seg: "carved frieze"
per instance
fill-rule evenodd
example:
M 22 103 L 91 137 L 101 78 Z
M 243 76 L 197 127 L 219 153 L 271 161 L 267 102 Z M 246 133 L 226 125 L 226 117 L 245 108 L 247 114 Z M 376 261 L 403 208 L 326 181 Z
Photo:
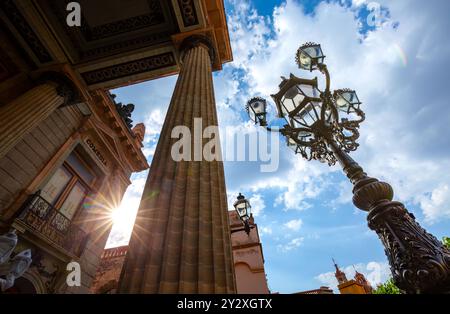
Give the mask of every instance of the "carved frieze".
M 37 58 L 41 63 L 47 63 L 53 61 L 53 59 L 48 51 L 34 31 L 18 8 L 12 0 L 2 0 L 0 3 L 0 8 L 8 18 L 10 22 L 16 29 L 25 42 Z
M 76 32 L 80 31 L 83 37 L 86 42 L 94 41 L 119 35 L 125 33 L 160 24 L 165 21 L 160 1 L 158 0 L 147 0 L 149 10 L 144 14 L 139 15 L 91 27 L 82 11 L 81 20 L 81 26 L 79 29 L 70 27 L 65 27 L 66 33 L 70 36 Z M 66 11 L 67 4 L 72 0 L 66 0 L 62 1 L 48 1 L 53 12 L 58 18 L 61 25 L 65 25 Z M 76 37 L 72 37 L 72 39 L 76 39 Z
M 87 17 L 81 12 L 81 27 L 66 27 L 66 5 L 71 0 L 57 1 L 53 1 L 41 0 L 41 6 L 51 14 L 56 27 L 62 36 L 66 38 L 68 42 L 72 46 L 71 53 L 76 62 L 88 61 L 115 54 L 117 54 L 170 41 L 170 37 L 176 30 L 171 25 L 166 2 L 162 2 L 159 0 L 146 0 L 147 4 L 148 10 L 137 15 L 121 19 L 98 25 L 90 25 Z
M 198 24 L 198 18 L 196 12 L 195 6 L 193 0 L 178 0 L 178 4 L 180 9 L 183 21 L 184 26 L 187 27 L 192 26 Z
M 5 52 L 0 49 L 0 82 L 9 78 L 18 73 L 18 69 L 14 62 L 11 59 Z
M 146 72 L 152 71 L 170 66 L 176 65 L 176 62 L 172 52 L 169 52 L 157 55 L 112 66 L 83 73 L 82 76 L 88 85 L 90 85 L 121 78 Z

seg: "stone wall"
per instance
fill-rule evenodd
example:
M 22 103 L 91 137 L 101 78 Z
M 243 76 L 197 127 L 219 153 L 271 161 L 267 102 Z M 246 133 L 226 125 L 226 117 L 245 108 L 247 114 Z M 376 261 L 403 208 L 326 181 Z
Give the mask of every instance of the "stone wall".
M 63 144 L 79 126 L 82 119 L 82 115 L 77 107 L 65 107 L 57 110 L 29 133 L 25 135 L 21 141 L 0 160 L 0 198 L 0 220 L 6 210 L 28 186 Z
M 103 294 L 106 293 L 115 293 L 127 250 L 128 246 L 123 246 L 107 249 L 105 249 L 102 255 L 102 259 L 100 263 L 94 280 L 91 286 L 90 291 L 93 293 Z

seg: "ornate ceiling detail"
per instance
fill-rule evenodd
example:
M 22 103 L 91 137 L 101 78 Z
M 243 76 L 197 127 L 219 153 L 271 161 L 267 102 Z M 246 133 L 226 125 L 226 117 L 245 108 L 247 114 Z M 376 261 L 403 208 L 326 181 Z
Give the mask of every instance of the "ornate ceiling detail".
M 166 1 L 154 0 L 144 0 L 140 3 L 146 8 L 145 12 L 134 12 L 135 16 L 129 16 L 122 19 L 106 18 L 104 23 L 97 25 L 92 23 L 92 16 L 90 19 L 82 13 L 81 20 L 81 27 L 67 27 L 65 19 L 67 14 L 66 5 L 70 0 L 57 1 L 41 0 L 39 2 L 45 12 L 50 12 L 49 17 L 57 31 L 66 39 L 65 45 L 71 46 L 75 49 L 68 49 L 75 63 L 79 63 L 138 49 L 151 46 L 157 44 L 170 41 L 170 36 L 177 31 L 176 26 L 172 21 L 170 9 Z M 101 14 L 100 5 L 96 9 Z
M 184 38 L 193 35 L 207 36 L 211 42 L 209 46 L 213 63 L 213 70 L 220 70 L 222 63 L 230 61 L 232 57 L 226 23 L 223 0 L 79 0 L 81 7 L 81 27 L 72 27 L 67 25 L 67 4 L 72 0 L 25 0 L 0 0 L 0 10 L 5 12 L 7 26 L 38 68 L 49 63 L 66 64 L 73 69 L 77 76 L 82 78 L 89 89 L 104 88 L 108 89 L 162 76 L 175 74 L 179 71 L 180 59 L 179 48 Z M 7 77 L 9 68 L 2 62 L 4 67 L 0 67 L 0 77 Z M 33 5 L 23 5 L 28 2 Z
M 152 56 L 141 59 L 119 64 L 112 66 L 82 73 L 82 76 L 88 85 L 90 85 L 112 80 L 128 76 L 156 70 L 170 66 L 176 65 L 176 61 L 172 52 L 169 52 Z
M 13 24 L 17 31 L 41 63 L 47 63 L 53 61 L 53 59 L 47 49 L 42 43 L 39 38 L 30 26 L 18 8 L 15 4 L 13 0 L 2 0 L 0 3 L 0 8 L 8 18 L 11 24 Z
M 18 69 L 16 65 L 2 49 L 0 49 L 0 82 L 9 78 L 18 73 Z
M 126 19 L 113 21 L 108 23 L 96 26 L 90 26 L 88 21 L 82 13 L 82 25 L 79 29 L 72 27 L 65 27 L 66 32 L 80 31 L 83 37 L 86 42 L 94 41 L 145 28 L 163 23 L 165 19 L 160 2 L 159 0 L 147 0 L 149 11 L 145 14 L 127 18 Z M 64 0 L 62 1 L 50 1 L 49 4 L 53 12 L 59 19 L 59 20 L 63 26 L 65 23 L 65 18 L 67 14 L 66 7 L 71 0 Z
M 76 41 L 72 41 L 73 44 L 78 46 L 79 50 L 79 58 L 85 60 L 91 60 L 111 55 L 117 53 L 128 51 L 133 49 L 137 49 L 165 42 L 170 36 L 172 32 L 160 32 L 162 33 L 151 34 L 144 36 L 132 39 L 122 41 L 107 45 L 102 46 L 95 48 L 83 51 Z
M 96 40 L 101 39 L 119 34 L 128 32 L 136 30 L 163 23 L 165 20 L 161 6 L 159 0 L 148 0 L 150 11 L 149 13 L 117 21 L 94 27 L 90 29 L 86 27 L 83 29 L 84 33 L 86 39 L 91 40 Z
M 180 8 L 184 25 L 186 27 L 192 26 L 198 24 L 198 18 L 196 12 L 196 11 L 193 0 L 178 0 L 178 4 Z

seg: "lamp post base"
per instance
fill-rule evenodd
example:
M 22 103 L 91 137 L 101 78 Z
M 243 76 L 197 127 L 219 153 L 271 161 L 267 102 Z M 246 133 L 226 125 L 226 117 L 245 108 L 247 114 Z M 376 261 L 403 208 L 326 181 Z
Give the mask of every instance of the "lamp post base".
M 420 226 L 413 215 L 409 213 L 402 203 L 393 200 L 393 189 L 389 184 L 367 176 L 360 167 L 353 164 L 350 172 L 355 176 L 349 176 L 354 184 L 353 193 L 353 202 L 355 206 L 368 212 L 367 218 L 369 227 L 377 233 L 385 248 L 385 252 L 389 262 L 394 282 L 400 290 L 408 294 L 431 293 L 450 293 L 450 251 L 435 237 Z
M 430 293 L 450 293 L 450 251 L 435 237 L 422 228 L 416 221 L 414 216 L 408 212 L 402 203 L 388 200 L 383 200 L 373 207 L 367 217 L 369 227 L 377 233 L 385 248 L 385 252 L 388 258 L 395 284 L 404 292 L 409 294 Z
M 377 233 L 385 248 L 385 252 L 389 262 L 394 282 L 400 290 L 408 294 L 431 293 L 450 293 L 450 251 L 437 238 L 430 234 L 418 224 L 413 215 L 409 213 L 402 203 L 393 201 L 394 192 L 391 185 L 368 176 L 358 164 L 346 153 L 339 149 L 333 141 L 327 142 L 343 168 L 344 172 L 353 184 L 353 204 L 360 209 L 369 212 L 367 217 L 369 228 Z

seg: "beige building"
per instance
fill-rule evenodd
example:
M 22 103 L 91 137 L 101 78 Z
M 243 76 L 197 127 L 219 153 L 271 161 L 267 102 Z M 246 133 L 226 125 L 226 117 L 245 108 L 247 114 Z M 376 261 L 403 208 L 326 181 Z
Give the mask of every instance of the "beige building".
M 237 293 L 246 294 L 266 294 L 270 293 L 268 286 L 264 265 L 264 258 L 263 251 L 259 236 L 258 228 L 252 215 L 248 221 L 251 227 L 250 232 L 248 235 L 242 230 L 242 221 L 240 220 L 236 211 L 229 211 L 232 244 L 234 268 L 236 279 L 236 287 Z
M 220 162 L 173 162 L 167 154 L 167 147 L 172 143 L 168 132 L 176 123 L 191 127 L 193 117 L 202 117 L 204 126 L 217 125 L 211 71 L 220 70 L 223 63 L 232 60 L 223 0 L 81 0 L 81 27 L 69 26 L 66 21 L 68 0 L 1 0 L 0 8 L 0 236 L 11 229 L 17 230 L 19 241 L 12 256 L 24 249 L 31 249 L 33 262 L 29 269 L 9 292 L 54 293 L 79 293 L 88 292 L 111 227 L 110 210 L 119 203 L 133 173 L 146 169 L 148 164 L 141 150 L 145 127 L 141 124 L 130 126 L 131 106 L 116 103 L 108 89 L 180 73 L 155 155 L 144 195 L 154 196 L 143 200 L 136 222 L 151 234 L 136 232 L 131 241 L 120 292 L 235 292 L 232 264 L 223 168 Z M 81 286 L 69 287 L 65 284 L 67 263 L 77 261 L 82 269 Z M 198 245 L 205 249 L 197 256 Z M 182 257 L 173 253 L 182 249 Z M 189 265 L 179 272 L 181 265 Z

